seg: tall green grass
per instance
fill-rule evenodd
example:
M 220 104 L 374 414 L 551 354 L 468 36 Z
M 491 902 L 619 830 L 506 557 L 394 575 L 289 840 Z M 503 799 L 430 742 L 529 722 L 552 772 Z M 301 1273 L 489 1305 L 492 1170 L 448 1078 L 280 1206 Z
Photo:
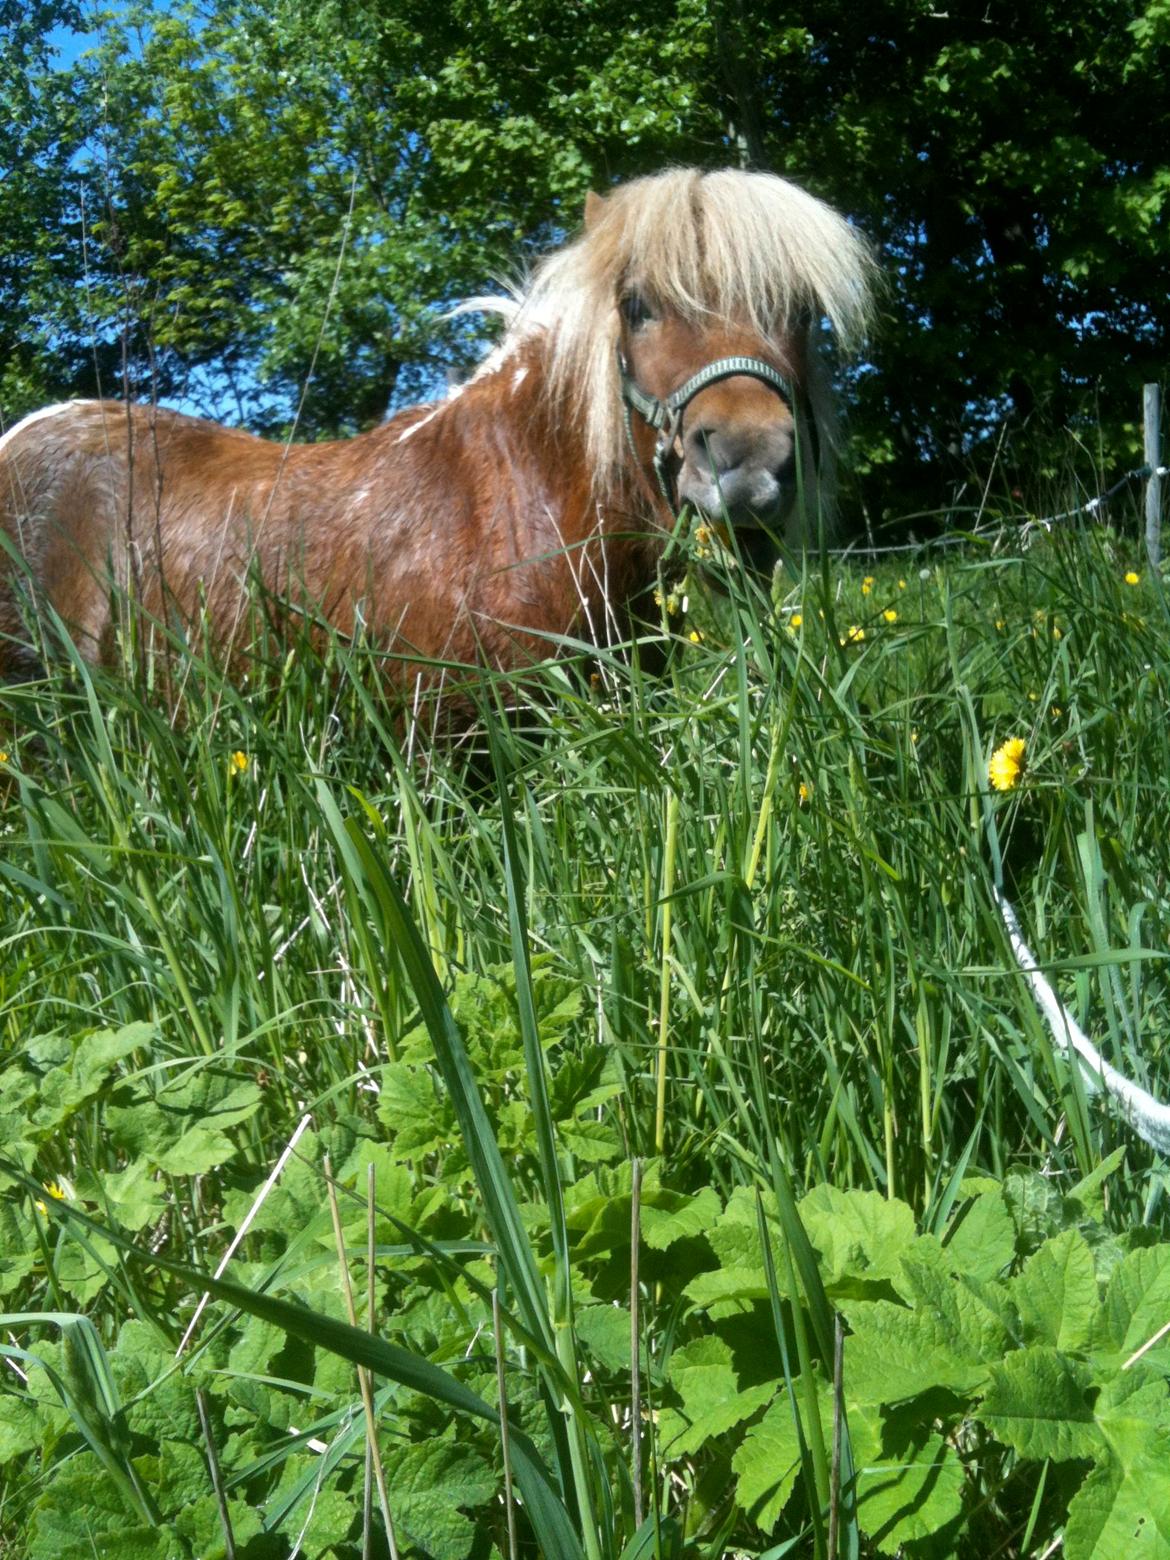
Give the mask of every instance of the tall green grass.
M 696 1255 L 685 1243 L 642 1261 L 640 1360 L 622 1369 L 602 1309 L 619 1302 L 628 1335 L 631 1159 L 646 1162 L 648 1205 L 663 1211 L 746 1189 L 767 1199 L 772 1333 L 793 1377 L 831 1368 L 832 1317 L 795 1209 L 799 1194 L 821 1181 L 904 1199 L 926 1229 L 943 1229 L 963 1177 L 1026 1165 L 1070 1189 L 1124 1147 L 1107 1185 L 1112 1228 L 1162 1224 L 1163 1177 L 1148 1151 L 1093 1101 L 1041 1025 L 1007 949 L 990 890 L 1000 878 L 1063 995 L 1116 1064 L 1166 1095 L 1166 1002 L 1170 641 L 1164 595 L 1127 538 L 1071 525 L 1022 550 L 927 554 L 894 566 L 789 567 L 766 594 L 730 573 L 723 596 L 689 580 L 690 616 L 663 621 L 676 647 L 660 680 L 618 655 L 483 688 L 481 717 L 466 742 L 431 743 L 388 702 L 374 648 L 292 637 L 234 681 L 193 651 L 164 699 L 161 673 L 99 673 L 59 653 L 46 680 L 0 691 L 0 1122 L 21 1171 L 60 1192 L 41 1214 L 14 1169 L 3 1240 L 3 1303 L 11 1315 L 84 1313 L 116 1363 L 140 1348 L 130 1425 L 100 1444 L 134 1486 L 145 1444 L 141 1406 L 179 1389 L 162 1361 L 184 1332 L 199 1286 L 188 1270 L 210 1273 L 304 1112 L 314 1127 L 225 1275 L 257 1294 L 258 1333 L 214 1307 L 183 1369 L 216 1398 L 230 1486 L 207 1531 L 239 1526 L 248 1555 L 305 1523 L 307 1547 L 356 1554 L 370 1520 L 345 1522 L 363 1430 L 354 1380 L 274 1340 L 315 1334 L 278 1307 L 299 1298 L 320 1313 L 319 1342 L 399 1383 L 380 1391 L 390 1502 L 405 1500 L 405 1553 L 508 1553 L 503 1509 L 483 1492 L 502 1410 L 515 1416 L 526 1551 L 548 1531 L 587 1555 L 764 1552 L 769 1544 L 726 1496 L 719 1456 L 676 1457 L 653 1428 L 672 1397 L 671 1357 L 711 1325 L 683 1295 Z M 13 1374 L 7 1384 L 31 1427 L 8 1461 L 0 1533 L 48 1554 L 55 1482 L 79 1475 L 94 1422 L 120 1423 L 109 1389 L 89 1414 Z M 425 1377 L 345 1331 L 321 1167 L 326 1149 L 349 1196 L 349 1246 L 364 1251 L 364 1165 L 378 1165 L 380 1312 L 365 1325 L 443 1376 Z M 431 1437 L 487 1548 L 469 1550 L 425 1503 L 426 1469 L 417 1450 Z M 827 1553 L 832 1472 L 814 1403 L 806 1416 L 809 1552 Z M 631 1367 L 645 1380 L 647 1510 L 639 1529 L 629 1468 Z M 1025 777 L 1010 793 L 988 790 L 990 752 L 1013 735 L 1027 740 Z M 463 1407 L 485 1428 L 457 1479 L 451 1415 Z M 16 1341 L 54 1370 L 62 1346 L 30 1320 Z M 336 1509 L 309 1502 L 330 1486 L 305 1437 L 329 1444 Z M 121 1256 L 130 1243 L 179 1267 Z M 502 1303 L 503 1337 L 491 1330 L 491 1293 Z M 516 1400 L 498 1404 L 497 1363 Z M 861 1542 L 847 1518 L 838 1553 Z

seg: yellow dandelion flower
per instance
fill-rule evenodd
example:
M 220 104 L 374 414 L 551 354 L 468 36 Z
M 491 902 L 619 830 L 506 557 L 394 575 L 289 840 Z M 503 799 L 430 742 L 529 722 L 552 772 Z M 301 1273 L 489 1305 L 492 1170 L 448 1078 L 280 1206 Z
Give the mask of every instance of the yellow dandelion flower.
M 1124 581 L 1127 585 L 1134 586 L 1139 585 L 1141 577 L 1138 572 L 1131 570 L 1124 575 Z
M 1026 743 L 1023 738 L 1011 738 L 995 751 L 989 763 L 988 778 L 993 788 L 999 791 L 1009 791 L 1017 785 L 1024 770 Z
M 886 623 L 892 623 L 896 622 L 898 615 L 896 609 L 888 608 L 883 611 L 883 617 Z
M 241 774 L 245 772 L 249 765 L 249 759 L 247 754 L 240 750 L 236 750 L 231 755 L 229 762 L 230 773 Z
M 840 643 L 843 647 L 849 644 L 862 642 L 865 638 L 865 630 L 859 626 L 851 625 L 845 636 L 840 638 Z

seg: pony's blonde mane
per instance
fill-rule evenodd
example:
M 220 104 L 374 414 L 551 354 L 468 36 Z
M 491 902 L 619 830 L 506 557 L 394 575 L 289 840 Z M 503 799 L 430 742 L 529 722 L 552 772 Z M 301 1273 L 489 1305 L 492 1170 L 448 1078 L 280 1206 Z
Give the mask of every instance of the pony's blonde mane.
M 584 429 L 588 456 L 601 490 L 610 489 L 626 459 L 616 353 L 619 330 L 618 300 L 624 289 L 637 285 L 661 305 L 693 319 L 723 319 L 751 329 L 765 342 L 781 336 L 808 335 L 826 317 L 844 350 L 858 345 L 867 320 L 873 263 L 865 243 L 837 212 L 798 187 L 772 174 L 731 170 L 708 172 L 680 167 L 614 188 L 573 243 L 542 261 L 513 309 L 502 356 L 541 334 L 546 342 L 550 394 L 572 409 Z M 815 413 L 821 395 L 811 386 Z

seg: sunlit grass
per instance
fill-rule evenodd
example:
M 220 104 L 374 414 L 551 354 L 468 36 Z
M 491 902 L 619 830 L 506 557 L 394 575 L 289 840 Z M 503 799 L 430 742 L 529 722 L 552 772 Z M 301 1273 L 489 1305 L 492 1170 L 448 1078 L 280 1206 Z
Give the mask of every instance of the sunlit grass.
M 24 1166 L 43 1188 L 68 1187 L 94 1217 L 158 1239 L 169 1255 L 211 1269 L 230 1229 L 306 1111 L 338 1162 L 375 1120 L 382 1069 L 419 1021 L 420 987 L 400 971 L 401 945 L 378 874 L 398 890 L 441 986 L 506 965 L 515 971 L 528 1081 L 504 1086 L 538 1101 L 540 1040 L 523 1000 L 537 956 L 581 997 L 549 1063 L 552 1089 L 600 1044 L 610 1065 L 592 1108 L 628 1156 L 653 1159 L 660 1182 L 686 1194 L 831 1182 L 905 1198 L 929 1228 L 954 1195 L 953 1175 L 1029 1164 L 1069 1186 L 1126 1144 L 1107 1202 L 1115 1227 L 1162 1219 L 1162 1184 L 1147 1150 L 1096 1105 L 1046 1039 L 1008 954 L 990 892 L 998 876 L 1070 1004 L 1116 1064 L 1170 1095 L 1166 1058 L 1170 850 L 1163 805 L 1170 764 L 1170 637 L 1162 589 L 1131 542 L 1099 529 L 1066 528 L 1011 556 L 966 551 L 885 565 L 789 568 L 768 596 L 734 584 L 725 598 L 689 581 L 690 617 L 669 616 L 677 651 L 657 682 L 615 658 L 571 676 L 554 666 L 521 689 L 489 688 L 471 741 L 432 743 L 391 707 L 367 648 L 298 640 L 234 683 L 197 655 L 185 663 L 179 700 L 139 676 L 112 676 L 59 660 L 47 681 L 0 691 L 0 1032 L 6 1064 L 90 1031 L 144 1026 L 119 1075 L 165 1083 L 217 1068 L 260 1099 L 199 1170 L 152 1171 L 160 1192 L 150 1207 L 97 1097 L 36 1146 Z M 547 1210 L 590 1166 L 550 1140 L 509 1168 L 519 1206 L 540 1205 L 538 1257 L 550 1290 L 544 1314 L 517 1212 L 484 1214 L 498 1247 L 506 1215 L 516 1310 L 530 1336 L 549 1326 L 540 1391 L 585 1390 L 570 1331 L 568 1236 Z M 109 1342 L 129 1313 L 178 1332 L 178 1290 L 78 1279 L 44 1247 L 9 1294 L 9 1309 L 85 1308 Z M 625 1406 L 595 1404 L 596 1425 L 573 1417 L 565 1446 L 541 1441 L 568 1486 L 592 1490 L 590 1524 L 630 1536 L 627 1492 L 611 1499 L 600 1473 Z M 661 1364 L 686 1322 L 666 1274 L 643 1297 L 647 1357 Z M 414 1169 L 413 1192 L 422 1196 L 436 1167 L 433 1154 Z M 536 1124 L 548 1139 L 553 1106 L 536 1104 Z

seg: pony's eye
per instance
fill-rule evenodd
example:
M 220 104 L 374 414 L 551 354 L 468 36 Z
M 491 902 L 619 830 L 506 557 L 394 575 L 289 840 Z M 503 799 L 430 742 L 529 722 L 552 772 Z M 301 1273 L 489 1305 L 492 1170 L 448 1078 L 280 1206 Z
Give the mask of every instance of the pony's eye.
M 645 298 L 639 292 L 629 292 L 622 297 L 619 304 L 620 312 L 627 325 L 634 329 L 648 323 L 653 317 L 651 309 Z

